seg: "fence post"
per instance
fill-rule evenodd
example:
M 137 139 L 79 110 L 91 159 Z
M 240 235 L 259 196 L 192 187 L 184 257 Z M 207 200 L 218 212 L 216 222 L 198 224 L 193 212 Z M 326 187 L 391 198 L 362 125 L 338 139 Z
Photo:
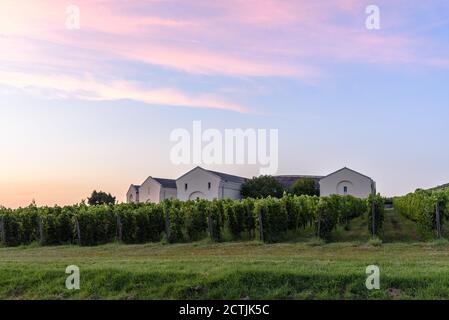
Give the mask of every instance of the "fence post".
M 436 221 L 437 233 L 437 237 L 440 238 L 441 238 L 441 232 L 440 215 L 439 207 L 439 203 L 437 200 L 436 205 Z
M 116 217 L 117 219 L 117 237 L 120 242 L 122 241 L 122 226 L 121 219 L 119 214 L 118 213 Z
M 78 243 L 81 247 L 81 236 L 79 222 L 77 218 L 75 216 L 75 222 L 76 230 L 78 239 Z
M 208 226 L 210 237 L 212 241 L 215 241 L 214 237 L 213 232 L 212 217 L 210 212 L 209 211 L 208 218 Z
M 40 244 L 43 245 L 44 243 L 43 226 L 42 221 L 40 216 L 37 216 L 36 218 L 38 226 L 39 234 Z
M 264 241 L 264 237 L 263 224 L 263 215 L 261 211 L 260 210 L 258 215 L 259 221 L 259 232 L 260 240 L 263 241 Z

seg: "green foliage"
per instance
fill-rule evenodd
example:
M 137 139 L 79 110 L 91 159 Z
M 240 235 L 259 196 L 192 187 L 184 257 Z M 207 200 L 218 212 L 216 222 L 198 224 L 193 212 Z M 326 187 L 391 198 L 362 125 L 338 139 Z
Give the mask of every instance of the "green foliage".
M 346 196 L 332 195 L 328 197 L 321 197 L 318 203 L 317 207 L 316 224 L 315 222 L 317 236 L 328 241 L 331 233 L 338 224 L 344 225 L 348 225 L 351 220 L 362 215 L 366 212 L 366 205 L 364 200 L 356 198 L 352 196 Z
M 436 215 L 436 207 L 438 203 L 441 227 L 449 217 L 449 190 L 445 189 L 431 190 L 424 190 L 418 189 L 416 192 L 408 194 L 406 196 L 394 198 L 393 201 L 394 207 L 396 212 L 417 223 L 422 232 L 427 233 L 432 233 L 437 230 Z
M 296 181 L 290 188 L 290 193 L 294 195 L 301 196 L 301 195 L 318 196 L 320 195 L 320 192 L 316 182 L 312 179 L 308 178 L 304 178 Z
M 274 177 L 270 176 L 260 176 L 258 177 L 254 177 L 248 180 L 242 185 L 241 190 L 241 194 L 243 198 L 252 198 L 256 199 L 265 198 L 270 196 L 279 198 L 283 196 L 284 191 L 283 187 Z
M 183 203 L 182 207 L 185 217 L 185 224 L 187 236 L 189 241 L 195 241 L 199 240 L 204 237 L 207 231 L 208 226 L 209 202 L 205 200 L 197 200 L 195 201 L 190 201 Z
M 366 208 L 362 200 L 351 197 L 333 196 L 326 198 L 305 195 L 297 196 L 285 193 L 281 198 L 270 197 L 259 199 L 248 198 L 241 200 L 232 200 L 226 199 L 209 201 L 201 200 L 183 202 L 178 200 L 167 200 L 159 204 L 146 203 L 136 204 L 101 205 L 89 206 L 84 204 L 62 207 L 37 207 L 33 204 L 28 207 L 14 210 L 0 208 L 0 217 L 4 227 L 2 234 L 3 244 L 10 246 L 39 242 L 43 245 L 56 245 L 76 243 L 85 246 L 91 246 L 116 241 L 135 244 L 165 240 L 170 243 L 193 241 L 209 238 L 215 241 L 223 241 L 224 228 L 234 239 L 252 240 L 259 239 L 261 232 L 264 242 L 279 242 L 300 230 L 315 226 L 319 230 L 318 235 L 324 239 L 328 239 L 330 233 L 338 223 L 344 224 L 363 213 Z
M 368 220 L 368 229 L 372 237 L 376 237 L 375 236 L 379 237 L 382 235 L 384 218 L 385 214 L 385 206 L 384 199 L 379 195 L 370 195 L 367 200 Z M 375 213 L 374 215 L 374 229 L 373 227 L 373 208 Z M 373 229 L 375 230 L 373 234 Z
M 88 198 L 88 204 L 91 205 L 102 205 L 106 204 L 108 205 L 112 205 L 116 203 L 116 197 L 114 197 L 109 193 L 101 192 L 103 191 L 97 192 L 95 189 L 92 193 L 90 198 Z
M 211 229 L 211 236 L 212 240 L 218 242 L 222 240 L 222 232 L 225 225 L 226 216 L 225 215 L 225 208 L 227 200 L 218 200 L 214 199 L 210 204 L 208 211 L 208 215 L 210 215 Z
M 367 202 L 362 199 L 356 198 L 350 195 L 346 195 L 341 197 L 339 216 L 339 223 L 341 224 L 348 225 L 351 220 L 360 216 L 367 212 Z
M 255 206 L 255 210 L 257 217 L 262 219 L 263 231 L 263 240 L 266 242 L 272 242 L 279 241 L 282 236 L 284 232 L 288 230 L 288 214 L 287 209 L 285 205 L 286 202 L 279 199 L 269 197 L 264 199 L 260 199 Z
M 164 212 L 162 207 L 151 203 L 146 203 L 141 205 L 131 204 L 121 204 L 114 207 L 114 211 L 117 217 L 117 221 L 121 224 L 118 231 L 122 233 L 117 236 L 121 236 L 121 240 L 125 243 L 137 243 L 156 242 L 161 240 L 162 233 L 164 232 L 165 228 Z
M 42 223 L 43 237 L 43 244 L 48 245 L 53 245 L 68 244 L 73 242 L 75 238 L 74 217 L 77 208 L 76 206 L 70 207 L 60 207 L 56 206 L 54 207 L 43 207 L 39 209 L 39 217 Z
M 378 247 L 382 246 L 382 242 L 383 243 L 381 239 L 377 237 L 373 237 L 369 239 L 368 244 L 374 247 Z
M 185 221 L 183 211 L 183 203 L 176 199 L 172 200 L 168 200 L 164 201 L 163 205 L 164 207 L 164 211 L 165 221 L 168 222 L 168 226 L 166 226 L 167 232 L 167 239 L 169 243 L 183 242 L 186 240 L 184 234 L 183 229 L 184 231 Z
M 231 233 L 235 239 L 242 239 L 242 233 L 246 232 L 249 238 L 253 238 L 256 224 L 254 213 L 254 206 L 255 200 L 249 198 L 243 200 L 233 201 L 229 201 L 225 203 L 225 214 L 228 224 L 229 229 Z
M 339 203 L 338 198 L 334 196 L 328 197 L 321 197 L 317 207 L 316 228 L 318 237 L 327 240 L 329 239 L 331 231 L 336 227 L 338 221 L 339 213 Z
M 117 220 L 112 206 L 104 205 L 99 205 L 97 206 L 80 206 L 79 210 L 75 217 L 76 221 L 78 222 L 80 234 L 80 245 L 96 245 L 114 241 L 116 239 L 117 225 Z

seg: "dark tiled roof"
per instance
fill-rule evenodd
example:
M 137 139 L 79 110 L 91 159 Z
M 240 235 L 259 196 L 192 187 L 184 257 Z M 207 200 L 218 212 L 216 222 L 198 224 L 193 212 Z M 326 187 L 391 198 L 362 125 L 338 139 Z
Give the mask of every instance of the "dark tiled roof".
M 137 192 L 139 192 L 140 185 L 136 185 L 133 184 L 129 187 L 131 188 L 135 188 L 133 189 Z
M 218 176 L 224 180 L 230 182 L 239 183 L 243 183 L 247 180 L 246 178 L 228 174 L 220 172 L 208 170 L 206 170 Z
M 283 189 L 288 189 L 297 181 L 301 179 L 308 178 L 313 180 L 318 187 L 319 187 L 319 182 L 322 177 L 323 176 L 318 176 L 298 175 L 282 175 L 280 176 L 274 176 L 274 178 L 285 188 Z
M 155 180 L 160 183 L 162 187 L 167 188 L 177 188 L 176 185 L 176 180 L 171 179 L 157 178 L 152 178 Z

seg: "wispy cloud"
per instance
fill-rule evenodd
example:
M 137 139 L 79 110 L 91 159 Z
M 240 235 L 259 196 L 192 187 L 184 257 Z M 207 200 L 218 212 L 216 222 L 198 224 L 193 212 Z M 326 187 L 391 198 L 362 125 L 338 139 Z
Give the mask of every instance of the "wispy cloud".
M 229 110 L 239 112 L 246 112 L 247 108 L 243 106 L 224 101 L 212 94 L 205 94 L 197 96 L 190 95 L 171 88 L 151 89 L 146 89 L 136 82 L 115 80 L 105 81 L 101 81 L 89 76 L 82 78 L 56 75 L 30 74 L 0 71 L 0 85 L 11 86 L 34 92 L 44 92 L 47 98 L 62 98 L 71 97 L 79 99 L 94 101 L 118 100 L 128 99 L 156 105 L 220 109 Z
M 0 4 L 0 45 L 8 49 L 0 51 L 0 57 L 7 63 L 18 67 L 9 71 L 23 72 L 21 65 L 32 65 L 47 66 L 59 74 L 68 76 L 66 65 L 70 65 L 69 69 L 94 74 L 98 66 L 108 63 L 114 67 L 114 72 L 101 69 L 101 76 L 127 81 L 116 65 L 135 62 L 183 73 L 203 76 L 246 77 L 282 77 L 314 82 L 327 75 L 326 65 L 330 63 L 408 64 L 413 63 L 436 67 L 447 67 L 446 59 L 434 51 L 423 53 L 420 49 L 428 44 L 397 27 L 398 22 L 405 28 L 411 21 L 396 20 L 397 13 L 409 10 L 408 2 L 379 0 L 377 5 L 389 9 L 381 21 L 388 29 L 375 33 L 364 28 L 365 10 L 368 1 L 344 0 L 331 3 L 323 0 L 314 1 L 292 0 L 228 0 L 224 1 L 182 0 L 153 1 L 79 0 L 73 2 L 81 11 L 81 29 L 74 31 L 65 29 L 66 3 L 55 0 L 28 1 L 24 0 L 3 0 Z M 132 96 L 149 103 L 171 104 L 240 110 L 238 104 L 227 104 L 219 98 L 210 99 L 207 90 L 201 98 L 182 94 L 183 89 L 167 89 L 149 94 L 138 88 L 145 88 L 145 82 L 139 83 L 140 73 L 131 88 L 125 86 L 123 94 L 112 93 L 95 82 L 84 82 L 85 89 L 103 97 Z M 53 51 L 48 48 L 55 44 L 66 49 Z M 33 81 L 39 76 L 33 68 Z M 119 84 L 115 82 L 108 85 L 116 89 Z M 42 80 L 48 80 L 46 74 L 42 73 Z M 154 96 L 165 97 L 158 100 Z M 74 60 L 74 51 L 78 57 Z M 165 87 L 173 88 L 172 84 Z

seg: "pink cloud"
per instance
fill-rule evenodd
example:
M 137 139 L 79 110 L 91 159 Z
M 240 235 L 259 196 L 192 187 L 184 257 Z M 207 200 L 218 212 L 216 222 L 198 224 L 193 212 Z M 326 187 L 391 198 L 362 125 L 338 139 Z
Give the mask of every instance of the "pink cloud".
M 16 87 L 34 92 L 44 92 L 47 98 L 51 98 L 72 97 L 85 100 L 97 101 L 116 100 L 128 99 L 156 105 L 177 106 L 200 108 L 220 109 L 241 112 L 247 112 L 247 108 L 243 106 L 225 101 L 211 94 L 205 94 L 193 96 L 171 88 L 149 89 L 143 87 L 138 83 L 127 81 L 113 80 L 115 81 L 101 81 L 89 76 L 81 78 L 59 75 L 49 75 L 11 72 L 0 71 L 0 85 Z
M 237 0 L 215 1 L 181 0 L 143 2 L 139 1 L 97 0 L 78 0 L 74 2 L 81 10 L 81 29 L 74 31 L 65 29 L 66 3 L 55 0 L 28 1 L 24 0 L 3 0 L 0 4 L 0 45 L 8 50 L 0 51 L 0 58 L 11 65 L 29 66 L 46 66 L 67 76 L 68 71 L 82 74 L 87 70 L 118 79 L 122 77 L 113 62 L 117 60 L 135 62 L 141 62 L 191 74 L 210 75 L 223 75 L 229 77 L 286 77 L 314 83 L 327 73 L 323 65 L 330 63 L 351 63 L 355 62 L 383 64 L 402 63 L 421 63 L 425 65 L 446 66 L 445 60 L 436 56 L 423 56 L 419 49 L 423 46 L 423 41 L 404 33 L 393 32 L 394 28 L 373 33 L 365 29 L 364 25 L 366 1 L 344 0 L 333 2 L 321 0 L 314 1 L 296 0 Z M 206 92 L 201 99 L 181 94 L 182 90 L 153 93 L 164 101 L 172 101 L 176 104 L 240 110 L 239 104 L 229 104 L 218 98 L 210 99 Z M 395 15 L 407 6 L 407 2 L 399 1 L 394 3 L 379 0 L 379 5 L 390 9 L 384 25 L 392 27 Z M 121 89 L 129 95 L 148 102 L 154 100 L 133 87 L 145 87 L 143 83 Z M 105 93 L 106 89 L 97 83 L 87 82 L 93 92 Z M 65 52 L 50 52 L 51 44 L 65 47 Z M 10 71 L 24 72 L 19 67 Z M 109 97 L 113 94 L 108 91 L 105 97 Z M 110 69 L 105 67 L 109 60 Z M 400 19 L 398 23 L 408 23 Z M 118 83 L 109 83 L 114 87 Z M 48 75 L 42 74 L 44 80 Z

